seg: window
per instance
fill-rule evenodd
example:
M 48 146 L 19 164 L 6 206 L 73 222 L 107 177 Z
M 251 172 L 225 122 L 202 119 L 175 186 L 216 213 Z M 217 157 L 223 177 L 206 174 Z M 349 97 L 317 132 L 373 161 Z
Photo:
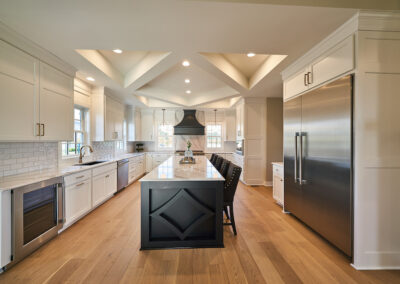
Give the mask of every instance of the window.
M 215 149 L 218 148 L 222 148 L 222 125 L 220 124 L 209 124 L 207 125 L 206 126 L 206 147 L 209 148 Z
M 159 125 L 158 128 L 158 138 L 157 142 L 158 149 L 162 150 L 173 149 L 173 127 L 172 125 L 168 125 L 164 124 L 166 125 Z
M 86 130 L 85 123 L 85 110 L 80 108 L 75 107 L 74 110 L 74 141 L 66 142 L 62 142 L 62 156 L 65 157 L 71 156 L 75 156 L 80 154 L 80 147 L 85 143 L 86 135 L 85 128 Z

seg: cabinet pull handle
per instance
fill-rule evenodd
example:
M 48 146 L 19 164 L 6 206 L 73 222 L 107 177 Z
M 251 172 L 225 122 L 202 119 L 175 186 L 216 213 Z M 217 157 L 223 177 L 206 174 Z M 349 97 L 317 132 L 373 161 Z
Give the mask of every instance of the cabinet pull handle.
M 304 86 L 307 86 L 307 74 L 308 73 L 304 74 Z
M 36 136 L 41 136 L 41 124 L 39 123 L 36 124 L 38 128 L 37 131 L 38 129 Z
M 313 83 L 312 73 L 310 72 L 308 72 L 307 75 L 307 85 L 309 85 Z
M 104 176 L 107 178 L 109 178 L 109 175 Z
M 76 185 L 75 187 L 79 187 L 85 184 L 85 182 L 83 182 L 81 183 Z
M 40 136 L 45 136 L 45 124 L 41 124 L 42 126 L 42 135 Z
M 84 175 L 76 177 L 76 179 L 79 179 L 84 177 Z

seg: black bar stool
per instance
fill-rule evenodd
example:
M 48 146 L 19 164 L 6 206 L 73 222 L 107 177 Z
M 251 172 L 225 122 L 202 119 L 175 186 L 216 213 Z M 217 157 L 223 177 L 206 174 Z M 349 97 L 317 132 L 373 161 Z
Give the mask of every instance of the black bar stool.
M 229 166 L 227 173 L 226 179 L 224 185 L 224 211 L 227 217 L 230 221 L 230 223 L 224 223 L 224 225 L 231 225 L 235 236 L 237 234 L 234 216 L 233 203 L 235 194 L 239 180 L 242 169 L 234 164 L 232 162 Z M 229 216 L 228 213 L 228 206 L 229 208 Z
M 214 165 L 217 170 L 220 171 L 222 164 L 222 163 L 224 159 L 223 157 L 219 156 L 218 156 Z

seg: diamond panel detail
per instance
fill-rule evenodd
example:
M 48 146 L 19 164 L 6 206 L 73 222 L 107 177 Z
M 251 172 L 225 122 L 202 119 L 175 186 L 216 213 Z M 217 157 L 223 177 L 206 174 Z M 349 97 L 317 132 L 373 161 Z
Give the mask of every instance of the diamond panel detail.
M 181 240 L 184 240 L 188 235 L 192 231 L 204 221 L 215 214 L 214 212 L 209 209 L 189 194 L 186 189 L 180 189 L 175 195 L 159 208 L 149 215 L 161 222 L 174 232 Z M 189 206 L 196 208 L 198 212 L 192 217 L 188 216 L 176 216 L 174 220 L 173 213 L 168 212 L 176 206 L 183 208 Z M 181 212 L 180 214 L 185 214 L 185 212 Z

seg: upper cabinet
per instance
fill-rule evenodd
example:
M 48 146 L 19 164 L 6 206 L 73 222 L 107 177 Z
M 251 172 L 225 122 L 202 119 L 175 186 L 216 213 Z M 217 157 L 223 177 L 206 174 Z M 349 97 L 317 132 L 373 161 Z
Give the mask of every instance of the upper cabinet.
M 0 39 L 0 85 L 2 89 L 2 94 L 0 97 L 0 141 L 36 141 L 34 140 L 52 141 L 73 140 L 73 77 L 69 76 L 7 43 Z
M 336 78 L 354 69 L 355 68 L 354 51 L 354 36 L 351 35 L 322 54 L 322 55 L 318 57 L 308 65 L 284 80 L 284 101 L 298 95 L 310 89 L 320 85 L 328 81 Z
M 40 123 L 42 126 L 41 140 L 46 140 L 57 141 L 55 140 L 69 141 L 73 140 L 74 131 L 73 120 L 74 97 L 73 92 L 73 78 L 44 63 L 40 62 Z
M 236 141 L 236 114 L 235 110 L 226 110 L 225 113 L 225 141 Z
M 240 103 L 236 108 L 236 140 L 239 140 L 244 139 L 244 103 Z
M 123 126 L 125 114 L 124 113 L 124 105 L 116 100 L 105 94 L 104 88 L 95 88 L 92 93 L 91 98 L 91 141 L 112 141 L 123 140 Z
M 105 126 L 105 141 L 118 140 L 123 140 L 123 132 L 124 110 L 124 105 L 113 99 L 109 97 L 106 97 L 105 120 L 106 121 Z
M 154 139 L 154 114 L 153 110 L 149 109 L 142 109 L 141 112 L 141 140 L 139 141 L 153 141 Z

